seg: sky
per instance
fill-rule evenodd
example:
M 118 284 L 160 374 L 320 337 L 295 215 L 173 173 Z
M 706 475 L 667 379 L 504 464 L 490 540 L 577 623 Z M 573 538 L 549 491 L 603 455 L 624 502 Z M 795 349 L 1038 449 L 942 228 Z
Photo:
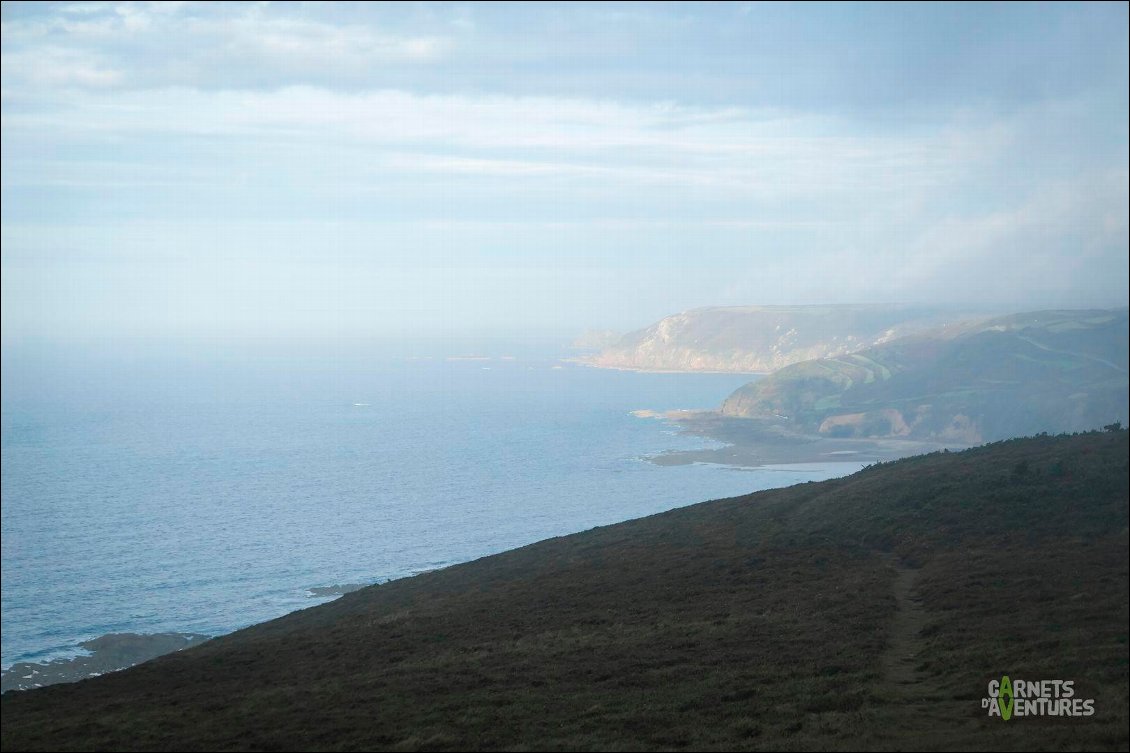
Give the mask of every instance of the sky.
M 2 186 L 0 274 L 3 342 L 199 337 L 249 339 L 568 335 L 590 328 L 635 329 L 670 313 L 707 305 L 905 302 L 1000 310 L 1128 305 L 1128 4 L 556 4 L 2 3 Z

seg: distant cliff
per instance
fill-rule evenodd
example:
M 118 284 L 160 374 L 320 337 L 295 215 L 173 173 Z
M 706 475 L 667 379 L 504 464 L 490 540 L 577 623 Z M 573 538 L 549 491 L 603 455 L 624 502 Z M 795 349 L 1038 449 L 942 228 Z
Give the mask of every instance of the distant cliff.
M 737 390 L 722 404 L 723 415 L 761 419 L 801 433 L 838 437 L 887 437 L 974 443 L 1045 431 L 1054 432 L 1083 430 L 1117 420 L 1126 422 L 1128 409 L 1128 312 L 1124 310 L 1045 311 L 967 322 L 889 341 L 854 353 L 796 363 Z
M 847 354 L 906 335 L 927 330 L 961 318 L 921 307 L 890 305 L 821 305 L 817 306 L 757 306 L 700 308 L 667 317 L 644 329 L 629 333 L 596 354 L 580 360 L 597 367 L 660 371 L 711 371 L 767 373 L 798 362 Z

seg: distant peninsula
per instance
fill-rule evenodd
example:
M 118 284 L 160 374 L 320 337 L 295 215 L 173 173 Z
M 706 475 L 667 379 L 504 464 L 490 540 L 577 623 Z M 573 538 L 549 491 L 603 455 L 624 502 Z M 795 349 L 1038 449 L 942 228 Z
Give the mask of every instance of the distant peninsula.
M 1078 431 L 1114 420 L 1128 421 L 1128 341 L 1129 335 L 1127 310 L 1038 311 L 964 322 L 892 340 L 845 355 L 796 363 L 737 390 L 720 407 L 723 416 L 751 419 L 793 432 L 833 438 L 883 438 L 975 444 L 1037 433 Z
M 884 306 L 805 306 L 701 309 L 667 318 L 584 360 L 591 365 L 621 368 L 653 366 L 658 370 L 739 370 L 764 366 L 768 372 L 731 393 L 716 410 L 661 412 L 640 409 L 635 415 L 665 418 L 686 432 L 725 442 L 725 447 L 669 452 L 650 458 L 661 464 L 709 462 L 743 466 L 837 460 L 885 460 L 943 448 L 960 449 L 989 441 L 1044 432 L 1070 432 L 1130 420 L 1130 364 L 1127 309 L 1047 310 L 996 316 L 947 317 L 926 310 Z
M 799 306 L 751 306 L 698 308 L 669 316 L 649 326 L 614 339 L 606 332 L 603 340 L 587 334 L 578 341 L 603 344 L 598 352 L 575 359 L 588 365 L 606 368 L 650 371 L 768 373 L 800 361 L 844 355 L 907 335 L 967 319 L 970 315 L 911 305 L 807 305 Z

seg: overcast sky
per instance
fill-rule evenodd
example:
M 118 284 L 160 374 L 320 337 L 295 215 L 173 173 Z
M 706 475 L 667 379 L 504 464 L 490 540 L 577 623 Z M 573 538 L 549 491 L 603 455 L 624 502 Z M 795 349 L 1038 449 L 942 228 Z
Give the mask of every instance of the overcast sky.
M 900 301 L 1001 308 L 1126 306 L 1128 294 L 1128 4 L 1004 5 L 551 5 L 75 3 L 4 4 L 2 35 L 2 307 L 4 340 L 146 336 L 324 337 L 571 333 L 590 327 L 635 328 L 669 313 L 704 305 Z

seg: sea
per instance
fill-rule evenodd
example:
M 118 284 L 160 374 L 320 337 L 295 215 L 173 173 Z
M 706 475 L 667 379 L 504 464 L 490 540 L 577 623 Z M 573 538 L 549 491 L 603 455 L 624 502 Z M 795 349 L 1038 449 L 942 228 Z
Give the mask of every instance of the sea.
M 710 440 L 684 435 L 671 422 L 635 416 L 632 412 L 713 408 L 752 375 L 640 373 L 589 368 L 569 360 L 577 354 L 557 341 L 355 342 L 321 344 L 213 342 L 5 344 L 2 363 L 2 666 L 81 655 L 80 642 L 113 632 L 222 634 L 323 602 L 308 589 L 402 578 L 547 539 L 703 501 L 854 472 L 858 462 L 746 469 L 715 465 L 657 466 L 646 459 L 658 453 L 712 446 Z

